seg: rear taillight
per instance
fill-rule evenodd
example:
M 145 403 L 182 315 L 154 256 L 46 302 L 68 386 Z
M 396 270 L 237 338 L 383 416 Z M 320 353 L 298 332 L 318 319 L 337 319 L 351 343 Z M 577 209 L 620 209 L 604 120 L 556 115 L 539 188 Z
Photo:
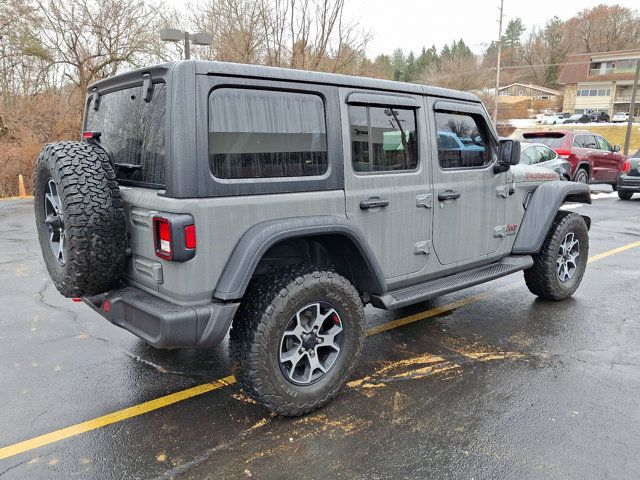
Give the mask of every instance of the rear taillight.
M 630 161 L 627 159 L 622 165 L 620 169 L 620 171 L 622 174 L 626 174 L 630 172 L 631 166 Z
M 171 261 L 173 258 L 171 222 L 165 218 L 159 217 L 154 217 L 153 222 L 155 254 L 160 258 Z
M 572 154 L 571 150 L 563 149 L 557 148 L 559 149 L 555 149 L 555 151 L 561 158 L 565 159 L 569 158 Z
M 163 216 L 157 216 L 153 217 L 153 232 L 155 253 L 157 257 L 168 261 L 181 262 L 189 260 L 195 256 L 196 246 L 196 229 L 191 216 L 186 214 L 163 214 Z

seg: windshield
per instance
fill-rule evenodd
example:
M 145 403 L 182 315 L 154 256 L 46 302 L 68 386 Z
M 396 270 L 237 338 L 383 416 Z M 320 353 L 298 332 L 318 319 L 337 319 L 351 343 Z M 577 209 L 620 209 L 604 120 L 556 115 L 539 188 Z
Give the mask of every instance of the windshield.
M 149 102 L 143 99 L 142 86 L 138 86 L 100 95 L 98 111 L 94 109 L 94 100 L 88 102 L 85 127 L 85 131 L 101 132 L 100 141 L 112 155 L 116 168 L 117 179 L 121 182 L 145 186 L 162 187 L 165 182 L 165 123 L 166 101 L 166 84 L 159 83 L 154 85 L 152 97 Z

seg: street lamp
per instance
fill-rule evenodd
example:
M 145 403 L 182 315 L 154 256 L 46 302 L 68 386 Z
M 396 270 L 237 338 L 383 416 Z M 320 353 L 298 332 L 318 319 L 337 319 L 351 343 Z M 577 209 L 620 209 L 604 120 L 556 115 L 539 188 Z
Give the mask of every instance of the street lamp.
M 197 45 L 213 45 L 213 35 L 203 32 L 192 34 L 188 32 L 177 29 L 170 28 L 160 29 L 160 39 L 163 41 L 177 42 L 184 41 L 184 59 L 190 59 L 190 43 Z

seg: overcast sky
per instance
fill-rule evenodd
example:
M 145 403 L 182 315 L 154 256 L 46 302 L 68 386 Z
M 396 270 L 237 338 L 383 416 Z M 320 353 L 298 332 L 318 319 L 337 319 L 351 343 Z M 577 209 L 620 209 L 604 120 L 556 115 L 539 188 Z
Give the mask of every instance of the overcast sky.
M 371 31 L 374 36 L 368 47 L 368 54 L 371 58 L 381 53 L 390 54 L 395 48 L 401 48 L 407 53 L 410 49 L 417 53 L 424 46 L 435 44 L 438 49 L 455 39 L 463 38 L 475 53 L 479 53 L 493 40 L 498 36 L 498 18 L 499 0 L 460 0 L 454 1 L 436 0 L 345 0 L 345 14 L 350 18 L 357 19 L 364 28 Z M 528 29 L 535 25 L 543 26 L 549 18 L 556 15 L 565 21 L 581 10 L 600 4 L 621 4 L 633 9 L 640 8 L 638 0 L 598 1 L 570 0 L 504 0 L 505 25 L 512 18 L 521 17 Z

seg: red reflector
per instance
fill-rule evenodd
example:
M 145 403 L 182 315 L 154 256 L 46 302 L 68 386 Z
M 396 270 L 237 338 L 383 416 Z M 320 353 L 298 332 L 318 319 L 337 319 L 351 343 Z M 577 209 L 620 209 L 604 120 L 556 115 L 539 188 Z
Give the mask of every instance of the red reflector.
M 167 260 L 172 260 L 173 253 L 172 252 L 172 245 L 171 224 L 167 219 L 160 217 L 154 217 L 153 220 L 155 252 L 157 257 Z
M 624 174 L 630 173 L 629 172 L 631 168 L 631 165 L 629 160 L 626 160 L 621 167 L 620 171 Z
M 82 133 L 83 138 L 88 139 L 92 139 L 93 137 L 93 132 L 91 131 L 86 131 Z
M 72 301 L 77 303 L 82 301 L 82 299 L 78 297 L 74 297 L 73 299 L 72 297 Z
M 102 306 L 103 311 L 104 311 L 107 313 L 111 312 L 110 311 L 110 301 L 108 300 L 104 300 Z
M 195 249 L 196 247 L 196 232 L 195 225 L 189 225 L 184 228 L 185 239 L 185 247 L 188 249 Z

